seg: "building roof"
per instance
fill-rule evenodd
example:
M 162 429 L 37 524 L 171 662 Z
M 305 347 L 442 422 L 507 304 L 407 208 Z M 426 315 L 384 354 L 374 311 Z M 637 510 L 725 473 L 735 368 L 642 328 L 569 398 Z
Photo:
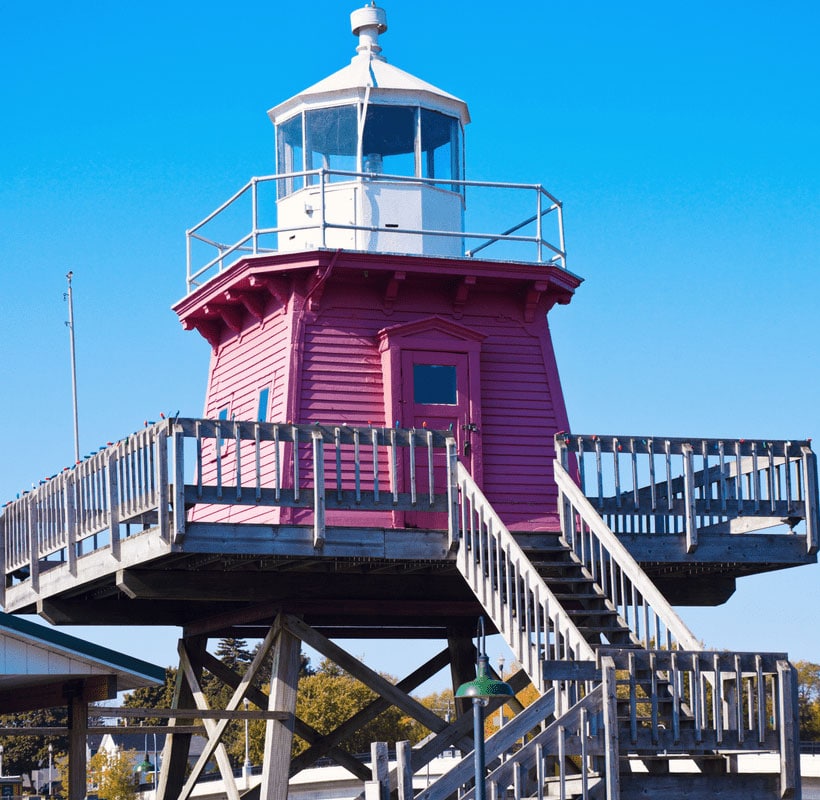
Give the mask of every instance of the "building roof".
M 90 701 L 109 699 L 119 692 L 163 683 L 166 677 L 164 668 L 30 621 L 0 612 L 0 713 L 66 704 L 67 697 L 80 691 Z
M 351 63 L 271 109 L 268 113 L 274 124 L 304 107 L 348 102 L 365 99 L 365 93 L 369 90 L 368 100 L 372 102 L 392 102 L 417 104 L 457 116 L 463 124 L 469 123 L 470 119 L 466 102 L 390 64 L 380 53 L 381 48 L 360 48 Z

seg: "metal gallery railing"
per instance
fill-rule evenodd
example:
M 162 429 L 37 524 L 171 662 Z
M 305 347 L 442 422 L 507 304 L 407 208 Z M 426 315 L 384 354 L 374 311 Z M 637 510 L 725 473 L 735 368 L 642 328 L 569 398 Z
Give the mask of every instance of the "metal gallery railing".
M 699 533 L 739 533 L 778 528 L 790 534 L 803 532 L 808 554 L 817 552 L 819 535 L 816 457 L 808 441 L 581 435 L 561 432 L 555 438 L 558 457 L 565 470 L 576 473 L 581 490 L 614 533 L 684 535 L 688 553 L 697 549 Z
M 532 260 L 537 263 L 555 264 L 566 269 L 562 203 L 540 184 L 507 183 L 486 181 L 425 178 L 322 169 L 254 177 L 220 206 L 186 232 L 187 252 L 187 289 L 189 293 L 241 257 L 277 252 L 279 235 L 313 230 L 318 232 L 317 246 L 326 247 L 328 231 L 345 231 L 374 233 L 385 232 L 384 228 L 329 219 L 325 192 L 343 182 L 354 183 L 384 181 L 399 185 L 434 187 L 463 194 L 469 189 L 476 207 L 486 209 L 500 207 L 515 215 L 503 230 L 470 230 L 467 216 L 464 231 L 391 227 L 386 231 L 393 235 L 412 237 L 422 235 L 442 240 L 455 238 L 474 245 L 464 252 L 464 256 L 470 257 L 493 245 L 493 252 L 506 245 L 532 246 Z M 277 187 L 284 181 L 299 181 L 304 188 L 318 190 L 319 202 L 304 222 L 296 226 L 280 224 L 276 211 Z M 520 199 L 522 211 L 506 197 L 500 202 L 490 196 L 495 192 L 510 192 L 514 202 Z M 546 217 L 555 219 L 548 235 L 543 228 Z M 202 259 L 193 253 L 196 245 L 204 248 L 205 255 Z M 494 258 L 511 258 L 508 252 L 499 252 Z
M 439 514 L 440 527 L 449 527 L 451 544 L 457 534 L 455 491 L 456 444 L 450 433 L 425 429 L 403 429 L 366 426 L 329 426 L 203 419 L 177 418 L 155 423 L 106 448 L 5 505 L 0 516 L 2 566 L 6 585 L 29 578 L 36 591 L 39 572 L 66 563 L 74 575 L 78 557 L 107 546 L 118 559 L 122 540 L 148 528 L 156 528 L 165 541 L 183 541 L 190 511 L 195 506 L 289 507 L 311 509 L 314 547 L 321 548 L 324 541 L 327 511 L 340 510 L 429 512 Z

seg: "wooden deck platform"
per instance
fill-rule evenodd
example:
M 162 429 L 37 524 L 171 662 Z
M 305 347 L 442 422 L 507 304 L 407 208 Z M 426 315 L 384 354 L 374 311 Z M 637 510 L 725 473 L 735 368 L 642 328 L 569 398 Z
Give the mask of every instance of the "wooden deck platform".
M 1 521 L 4 543 L 4 608 L 12 613 L 39 613 L 55 624 L 162 624 L 209 631 L 269 623 L 278 610 L 303 614 L 310 624 L 337 635 L 436 636 L 479 615 L 481 609 L 455 566 L 461 508 L 454 476 L 457 460 L 451 435 L 432 431 L 176 419 L 159 422 L 106 449 L 4 507 Z M 814 562 L 817 550 L 816 471 L 808 442 L 713 442 L 685 440 L 645 440 L 559 435 L 559 459 L 578 472 L 580 488 L 556 461 L 556 476 L 565 475 L 561 489 L 586 501 L 673 603 L 715 604 L 728 598 L 738 576 Z M 549 532 L 516 531 L 514 537 L 535 562 L 549 539 Z M 223 456 L 225 441 L 232 441 L 241 457 L 229 463 Z

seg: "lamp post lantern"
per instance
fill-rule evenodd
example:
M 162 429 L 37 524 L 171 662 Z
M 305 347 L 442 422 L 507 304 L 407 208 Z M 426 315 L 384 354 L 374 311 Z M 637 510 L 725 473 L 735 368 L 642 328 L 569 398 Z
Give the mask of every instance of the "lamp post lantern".
M 460 685 L 455 693 L 457 698 L 473 698 L 474 753 L 475 771 L 475 800 L 486 800 L 485 777 L 484 708 L 488 703 L 489 699 L 495 697 L 513 697 L 514 693 L 510 685 L 500 680 L 493 679 L 487 674 L 489 659 L 486 654 L 484 625 L 483 616 L 478 619 L 476 649 L 477 659 L 475 680 Z

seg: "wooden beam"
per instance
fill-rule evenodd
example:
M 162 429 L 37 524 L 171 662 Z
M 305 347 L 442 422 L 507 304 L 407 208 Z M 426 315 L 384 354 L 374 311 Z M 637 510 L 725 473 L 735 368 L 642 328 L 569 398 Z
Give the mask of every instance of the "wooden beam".
M 292 615 L 284 615 L 285 626 L 296 636 L 322 654 L 329 658 L 378 694 L 434 732 L 438 732 L 446 728 L 447 724 L 433 712 L 414 699 L 410 697 L 373 670 L 297 618 Z
M 249 710 L 195 709 L 155 708 L 137 708 L 118 706 L 90 706 L 89 711 L 90 716 L 94 716 L 107 718 L 116 717 L 135 718 L 152 717 L 174 719 L 252 720 L 261 719 L 287 719 L 287 714 L 283 712 L 262 710 L 262 709 Z
M 167 737 L 158 785 L 158 794 L 160 798 L 178 797 L 182 789 L 188 764 L 191 734 L 182 730 L 183 726 L 179 726 L 181 732 L 173 732 Z M 207 637 L 190 637 L 179 641 L 179 649 L 185 648 L 197 676 L 202 676 L 202 658 L 206 651 Z M 178 709 L 188 709 L 194 707 L 192 688 L 185 679 L 182 669 L 178 669 L 172 702 L 172 706 Z M 172 719 L 170 727 L 176 727 L 176 721 Z
M 300 659 L 300 640 L 284 623 L 283 615 L 279 615 L 272 630 L 277 638 L 272 665 L 271 682 L 268 709 L 288 712 L 290 721 L 267 720 L 266 727 L 263 762 L 264 768 L 260 790 L 260 800 L 280 800 L 287 797 L 290 759 L 293 735 Z
M 291 774 L 294 774 L 310 766 L 336 746 L 390 707 L 390 702 L 383 697 L 379 697 L 351 717 L 332 732 L 322 737 L 299 755 L 294 758 L 291 764 Z M 446 648 L 398 683 L 395 686 L 402 691 L 409 693 L 441 670 L 450 661 Z
M 361 780 L 368 779 L 369 773 L 364 765 L 353 756 L 333 746 L 326 754 Z M 205 663 L 205 668 L 224 683 L 235 689 L 242 677 L 233 671 L 218 659 L 210 654 L 206 654 Z M 294 733 L 310 744 L 316 743 L 323 738 L 321 734 L 313 728 L 297 718 L 294 718 Z M 268 696 L 255 687 L 249 687 L 246 693 L 247 698 L 259 707 L 264 708 L 268 702 Z
M 86 748 L 88 713 L 88 705 L 81 692 L 70 698 L 68 709 L 69 744 L 68 749 L 68 800 L 83 800 L 86 795 L 86 780 L 87 776 L 86 753 Z

